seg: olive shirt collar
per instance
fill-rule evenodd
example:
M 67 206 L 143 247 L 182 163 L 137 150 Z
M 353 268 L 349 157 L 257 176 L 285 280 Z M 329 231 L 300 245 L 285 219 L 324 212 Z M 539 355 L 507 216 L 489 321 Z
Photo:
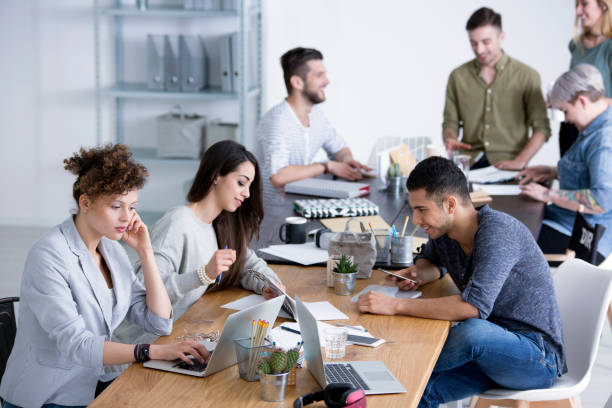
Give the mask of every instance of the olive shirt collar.
M 504 69 L 510 61 L 510 57 L 502 49 L 502 56 L 495 66 L 496 72 L 496 78 L 497 74 L 504 70 Z M 474 73 L 484 84 L 484 80 L 480 77 L 480 73 L 482 66 L 478 59 L 479 58 L 474 58 L 472 62 L 472 68 Z M 490 86 L 486 84 L 486 82 L 485 85 Z

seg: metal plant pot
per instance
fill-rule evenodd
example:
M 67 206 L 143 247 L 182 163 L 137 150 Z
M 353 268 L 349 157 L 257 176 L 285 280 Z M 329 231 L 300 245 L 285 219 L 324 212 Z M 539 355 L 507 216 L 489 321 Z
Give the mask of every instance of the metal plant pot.
M 350 295 L 354 292 L 355 286 L 356 277 L 357 273 L 341 273 L 333 272 L 334 280 L 334 290 L 337 295 Z
M 264 374 L 260 369 L 259 373 L 259 377 L 262 391 L 262 399 L 265 401 L 284 401 L 285 397 L 285 391 L 288 380 L 289 373 L 273 374 Z

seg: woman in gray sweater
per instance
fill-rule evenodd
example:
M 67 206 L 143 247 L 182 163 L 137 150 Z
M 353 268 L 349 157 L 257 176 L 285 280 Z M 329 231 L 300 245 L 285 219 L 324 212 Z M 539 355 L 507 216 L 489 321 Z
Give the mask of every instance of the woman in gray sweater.
M 276 293 L 265 287 L 261 281 L 253 277 L 247 270 L 254 269 L 280 282 L 275 273 L 248 246 L 253 236 L 258 235 L 263 213 L 261 178 L 256 158 L 240 144 L 232 141 L 222 141 L 213 145 L 205 152 L 187 197 L 188 204 L 170 210 L 151 228 L 151 238 L 156 262 L 172 303 L 174 320 L 178 319 L 188 308 L 206 292 L 211 292 L 238 285 L 261 294 L 267 299 L 275 297 Z M 153 337 L 125 320 L 115 334 L 121 339 L 146 339 L 153 341 Z M 135 272 L 142 279 L 142 266 L 137 262 Z

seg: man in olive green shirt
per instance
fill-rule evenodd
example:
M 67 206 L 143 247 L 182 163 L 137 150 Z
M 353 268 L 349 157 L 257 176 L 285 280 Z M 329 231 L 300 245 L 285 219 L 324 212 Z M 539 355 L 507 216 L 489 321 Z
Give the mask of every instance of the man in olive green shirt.
M 443 128 L 443 138 L 447 150 L 470 154 L 473 167 L 478 168 L 492 164 L 501 169 L 522 169 L 550 136 L 550 127 L 545 103 L 541 90 L 539 74 L 528 66 L 508 56 L 501 48 L 505 35 L 501 27 L 501 15 L 488 8 L 483 7 L 474 12 L 468 21 L 466 28 L 468 32 L 471 46 L 476 58 L 455 69 L 451 74 L 447 86 Z M 459 128 L 463 128 L 462 141 L 458 140 Z M 533 134 L 529 138 L 530 128 Z

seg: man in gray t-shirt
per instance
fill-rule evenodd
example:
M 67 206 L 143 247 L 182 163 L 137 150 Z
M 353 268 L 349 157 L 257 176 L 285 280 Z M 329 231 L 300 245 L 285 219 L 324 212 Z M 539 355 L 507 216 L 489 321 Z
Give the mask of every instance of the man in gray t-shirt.
M 434 156 L 418 164 L 408 178 L 409 201 L 413 211 L 413 222 L 420 225 L 430 237 L 415 260 L 415 265 L 399 273 L 417 281 L 416 285 L 406 280 L 396 280 L 400 289 L 410 290 L 419 285 L 436 279 L 448 273 L 462 293 L 458 295 L 429 299 L 396 299 L 374 292 L 369 292 L 359 297 L 359 311 L 382 314 L 400 314 L 461 322 L 452 327 L 421 400 L 420 407 L 436 407 L 441 403 L 465 398 L 495 387 L 518 389 L 549 388 L 566 370 L 562 326 L 549 269 L 544 257 L 533 237 L 524 225 L 509 215 L 492 210 L 487 206 L 475 210 L 469 197 L 465 175 L 449 160 Z

